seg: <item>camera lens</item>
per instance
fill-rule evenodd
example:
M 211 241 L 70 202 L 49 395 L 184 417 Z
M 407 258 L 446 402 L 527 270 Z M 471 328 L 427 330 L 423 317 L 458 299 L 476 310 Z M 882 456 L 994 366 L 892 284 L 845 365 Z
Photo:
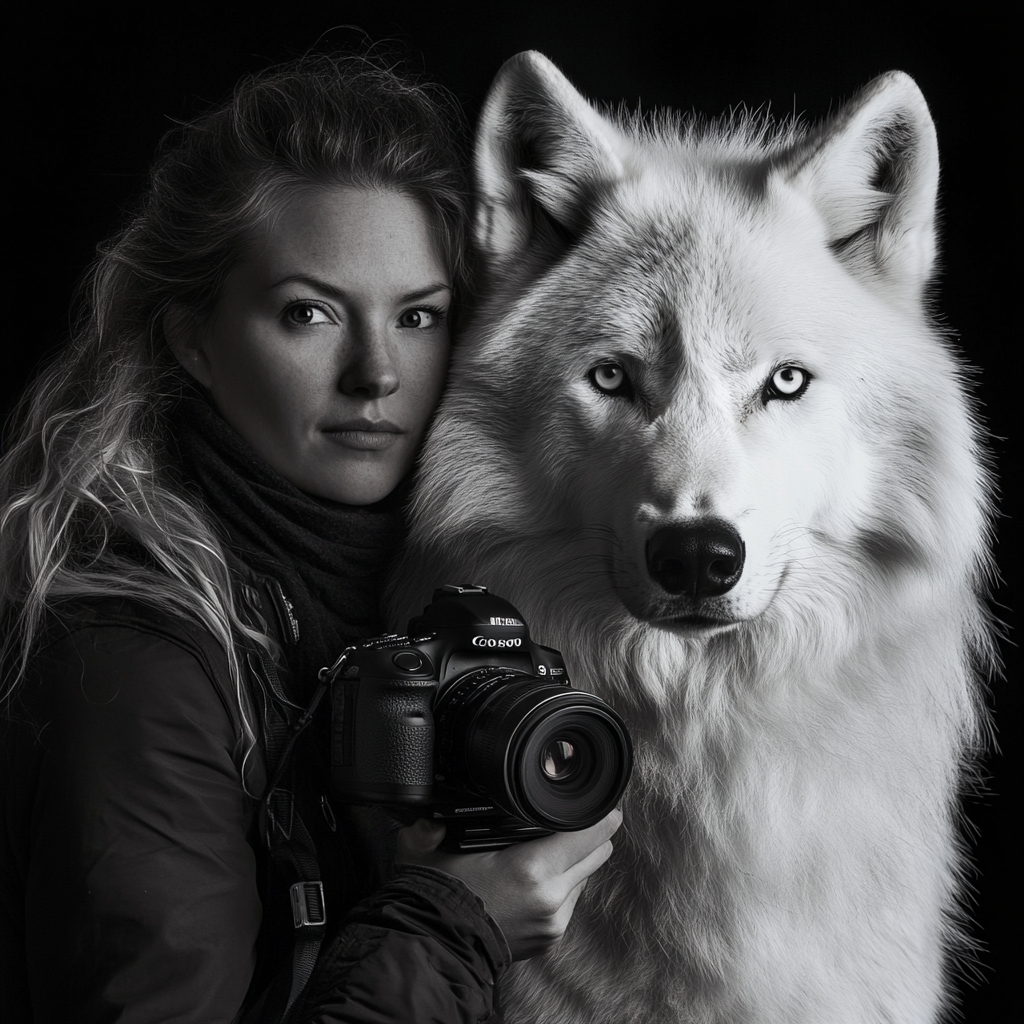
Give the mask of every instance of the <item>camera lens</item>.
M 542 753 L 541 766 L 544 774 L 553 781 L 563 781 L 571 777 L 579 766 L 581 760 L 576 755 L 576 747 L 568 738 L 557 738 L 549 743 Z
M 626 728 L 615 712 L 597 696 L 504 668 L 484 667 L 461 677 L 438 701 L 435 710 L 440 755 L 471 785 L 509 813 L 538 826 L 558 831 L 580 830 L 598 822 L 616 805 L 629 779 L 632 766 L 632 749 Z
M 517 813 L 547 827 L 563 830 L 584 828 L 598 821 L 615 806 L 628 778 L 631 761 L 624 730 L 611 709 L 598 703 L 591 695 L 570 691 L 542 701 L 524 715 L 508 743 L 505 766 L 508 788 L 520 809 Z

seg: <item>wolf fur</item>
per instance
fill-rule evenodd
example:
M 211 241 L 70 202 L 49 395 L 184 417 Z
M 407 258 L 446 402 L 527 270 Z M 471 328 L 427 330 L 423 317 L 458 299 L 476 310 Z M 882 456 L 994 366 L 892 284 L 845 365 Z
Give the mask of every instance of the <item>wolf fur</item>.
M 926 295 L 935 260 L 938 159 L 934 126 L 919 88 L 901 72 L 880 76 L 821 127 L 775 126 L 742 114 L 718 122 L 606 115 L 591 107 L 544 56 L 525 52 L 502 67 L 484 108 L 476 155 L 482 299 L 456 350 L 449 388 L 422 455 L 410 544 L 395 575 L 395 618 L 418 611 L 442 581 L 483 583 L 521 609 L 536 640 L 563 650 L 575 684 L 607 698 L 629 724 L 637 759 L 612 860 L 592 879 L 557 950 L 516 967 L 503 986 L 507 1021 L 565 1024 L 933 1022 L 948 1002 L 948 960 L 963 947 L 957 898 L 964 863 L 957 833 L 957 797 L 983 728 L 975 677 L 990 656 L 988 618 L 978 595 L 986 582 L 989 487 L 959 363 L 928 311 Z

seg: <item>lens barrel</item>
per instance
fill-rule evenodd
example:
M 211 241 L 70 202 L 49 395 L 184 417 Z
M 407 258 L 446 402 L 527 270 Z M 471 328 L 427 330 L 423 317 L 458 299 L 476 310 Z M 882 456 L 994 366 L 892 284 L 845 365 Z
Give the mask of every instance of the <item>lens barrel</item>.
M 448 764 L 444 767 L 508 812 L 538 826 L 557 831 L 576 831 L 598 823 L 618 802 L 631 776 L 632 748 L 626 728 L 616 713 L 600 697 L 502 667 L 483 667 L 468 673 L 448 686 L 435 705 L 440 761 Z

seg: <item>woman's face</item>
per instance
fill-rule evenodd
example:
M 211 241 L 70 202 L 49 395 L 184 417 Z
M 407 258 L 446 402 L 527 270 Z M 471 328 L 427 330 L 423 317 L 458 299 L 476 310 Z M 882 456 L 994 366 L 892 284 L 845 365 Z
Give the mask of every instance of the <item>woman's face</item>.
M 252 256 L 231 271 L 212 319 L 189 344 L 174 347 L 184 366 L 208 389 L 219 412 L 279 474 L 309 494 L 348 504 L 368 504 L 386 497 L 412 467 L 426 427 L 440 397 L 448 363 L 450 280 L 434 243 L 428 217 L 417 202 L 399 194 L 341 187 L 296 197 L 257 242 Z

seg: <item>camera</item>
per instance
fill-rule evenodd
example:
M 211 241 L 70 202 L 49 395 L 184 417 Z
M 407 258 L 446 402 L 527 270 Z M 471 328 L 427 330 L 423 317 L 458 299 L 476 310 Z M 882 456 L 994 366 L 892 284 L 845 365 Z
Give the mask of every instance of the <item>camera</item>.
M 331 790 L 339 802 L 423 808 L 448 826 L 442 850 L 467 852 L 500 848 L 538 836 L 584 829 L 600 821 L 618 803 L 632 771 L 632 745 L 624 723 L 610 706 L 596 696 L 571 688 L 560 652 L 534 643 L 518 610 L 481 586 L 447 585 L 435 591 L 432 603 L 408 623 L 408 636 L 391 634 L 372 639 L 352 649 L 344 668 L 332 684 Z

